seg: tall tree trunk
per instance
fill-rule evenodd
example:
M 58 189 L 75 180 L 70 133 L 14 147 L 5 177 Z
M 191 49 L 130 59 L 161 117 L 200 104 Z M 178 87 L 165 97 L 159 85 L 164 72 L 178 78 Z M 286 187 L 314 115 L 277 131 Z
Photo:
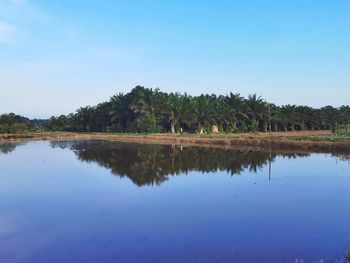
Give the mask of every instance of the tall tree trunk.
M 175 124 L 174 113 L 172 110 L 171 115 L 172 113 L 171 120 L 171 133 L 174 134 L 175 134 L 176 130 L 175 132 Z
M 174 134 L 175 134 L 175 127 L 174 122 L 171 122 L 171 133 Z

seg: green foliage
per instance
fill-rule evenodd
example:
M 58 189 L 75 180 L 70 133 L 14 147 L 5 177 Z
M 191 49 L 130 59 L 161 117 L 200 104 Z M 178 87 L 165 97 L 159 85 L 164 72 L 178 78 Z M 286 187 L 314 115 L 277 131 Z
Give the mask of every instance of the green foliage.
M 337 125 L 335 129 L 335 134 L 339 136 L 343 136 L 350 137 L 350 124 L 345 124 L 347 125 Z
M 0 133 L 20 133 L 39 130 L 40 128 L 41 127 L 37 124 L 41 121 L 38 120 L 32 121 L 27 118 L 24 117 L 13 113 L 8 113 L 10 114 L 6 114 L 0 115 Z
M 251 124 L 250 127 L 250 131 L 255 132 L 257 132 L 259 128 L 259 122 L 255 119 L 253 119 Z
M 120 93 L 112 96 L 108 102 L 101 103 L 92 107 L 88 106 L 80 108 L 73 114 L 67 116 L 51 117 L 48 123 L 48 129 L 54 131 L 104 132 L 158 132 L 213 133 L 213 127 L 217 127 L 220 131 L 227 132 L 268 131 L 271 124 L 271 131 L 318 130 L 335 129 L 336 126 L 350 122 L 350 106 L 344 106 L 337 108 L 329 106 L 318 109 L 305 106 L 287 105 L 281 107 L 268 103 L 261 97 L 254 94 L 244 98 L 238 93 L 230 93 L 224 96 L 218 96 L 214 94 L 203 94 L 199 96 L 191 96 L 187 94 L 161 92 L 159 89 L 148 89 L 138 85 L 128 93 L 124 94 Z
M 30 128 L 27 124 L 23 123 L 14 123 L 14 125 L 13 123 L 9 129 L 9 132 L 12 133 L 18 133 L 25 132 L 29 130 L 30 130 Z
M 234 132 L 238 131 L 237 124 L 236 122 L 232 122 L 234 123 L 230 123 L 228 126 L 226 131 L 230 132 Z
M 48 125 L 48 129 L 52 131 L 64 131 L 66 127 L 68 120 L 67 122 L 67 117 L 64 115 L 62 115 L 58 117 L 54 117 L 54 116 L 49 119 Z
M 136 123 L 138 131 L 138 132 L 145 133 L 153 133 L 157 131 L 157 122 L 155 117 L 151 115 L 142 114 L 137 118 Z
M 10 129 L 9 130 L 9 125 L 7 124 L 0 124 L 0 133 L 9 133 Z

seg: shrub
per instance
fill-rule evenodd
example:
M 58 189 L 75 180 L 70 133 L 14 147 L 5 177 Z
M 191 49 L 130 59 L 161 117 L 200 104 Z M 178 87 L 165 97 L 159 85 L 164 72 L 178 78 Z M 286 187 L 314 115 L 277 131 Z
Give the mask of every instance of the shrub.
M 144 115 L 140 115 L 137 119 L 136 124 L 138 132 L 145 133 L 157 132 L 157 122 L 155 117 L 151 115 L 142 114 Z
M 28 125 L 27 125 L 23 123 L 14 123 L 14 124 L 10 126 L 9 131 L 11 133 L 18 133 L 28 131 L 29 129 Z
M 348 125 L 337 125 L 335 129 L 335 134 L 341 136 L 350 136 L 350 124 L 346 124 Z
M 256 120 L 254 118 L 250 126 L 250 131 L 255 132 L 257 132 L 259 128 L 259 122 Z
M 9 131 L 9 125 L 5 124 L 0 124 L 0 133 L 8 133 Z

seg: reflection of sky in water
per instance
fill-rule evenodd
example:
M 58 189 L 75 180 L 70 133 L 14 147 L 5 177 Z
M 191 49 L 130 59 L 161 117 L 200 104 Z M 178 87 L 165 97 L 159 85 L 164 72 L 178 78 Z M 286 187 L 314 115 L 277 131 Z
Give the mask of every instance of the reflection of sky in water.
M 13 231 L 13 227 L 10 222 L 3 217 L 0 217 L 0 237 L 4 237 L 12 233 Z
M 307 263 L 323 258 L 327 260 L 343 257 L 350 242 L 350 212 L 348 208 L 350 197 L 349 185 L 350 181 L 349 163 L 324 154 L 318 154 L 292 159 L 275 155 L 272 164 L 272 176 L 270 181 L 268 161 L 253 173 L 247 167 L 233 177 L 225 170 L 202 173 L 199 166 L 185 175 L 169 176 L 167 180 L 156 187 L 139 187 L 128 177 L 111 176 L 111 170 L 103 168 L 95 161 L 90 160 L 78 161 L 79 151 L 68 148 L 51 148 L 49 142 L 35 142 L 17 147 L 11 154 L 0 155 L 0 255 L 2 262 L 196 262 L 293 262 L 297 258 L 304 258 Z M 101 148 L 107 151 L 106 157 L 111 156 L 107 148 Z M 86 151 L 91 146 L 81 147 Z M 157 164 L 168 163 L 158 160 Z M 111 157 L 107 163 L 115 160 Z

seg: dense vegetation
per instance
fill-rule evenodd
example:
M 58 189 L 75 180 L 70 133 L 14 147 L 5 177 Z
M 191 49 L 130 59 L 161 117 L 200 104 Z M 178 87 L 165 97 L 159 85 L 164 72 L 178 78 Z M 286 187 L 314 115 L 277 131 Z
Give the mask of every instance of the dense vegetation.
M 340 125 L 337 125 L 335 129 L 335 133 L 338 135 L 343 136 L 350 136 L 350 124 L 344 124 Z
M 27 118 L 13 113 L 8 113 L 10 114 L 6 114 L 0 115 L 0 133 L 16 133 L 25 132 L 36 131 L 41 130 L 41 128 L 46 126 L 47 125 L 47 121 L 43 120 L 31 120 Z
M 78 109 L 75 113 L 53 117 L 48 120 L 32 120 L 12 113 L 0 115 L 0 133 L 14 133 L 40 130 L 44 128 L 51 131 L 100 132 L 137 132 L 141 133 L 164 132 L 174 133 L 179 132 L 199 133 L 222 132 L 288 131 L 301 130 L 334 130 L 340 135 L 349 135 L 350 113 L 350 106 L 344 106 L 337 108 L 330 106 L 317 109 L 306 106 L 287 105 L 279 106 L 267 102 L 257 95 L 251 95 L 245 98 L 238 94 L 231 93 L 225 96 L 209 95 L 191 96 L 187 94 L 161 92 L 157 89 L 148 89 L 138 85 L 127 94 L 118 94 L 112 97 L 107 101 L 92 107 L 88 106 Z
M 89 106 L 78 109 L 76 113 L 49 118 L 48 129 L 54 131 L 104 132 L 181 132 L 202 133 L 206 132 L 267 131 L 281 131 L 334 129 L 337 125 L 350 123 L 350 106 L 344 106 L 337 108 L 327 106 L 320 109 L 316 109 L 306 106 L 285 105 L 281 107 L 268 103 L 256 95 L 251 95 L 247 98 L 231 93 L 225 96 L 210 95 L 192 96 L 186 94 L 172 93 L 166 93 L 159 91 L 138 86 L 126 94 L 118 94 L 110 98 L 110 100 L 93 107 Z

